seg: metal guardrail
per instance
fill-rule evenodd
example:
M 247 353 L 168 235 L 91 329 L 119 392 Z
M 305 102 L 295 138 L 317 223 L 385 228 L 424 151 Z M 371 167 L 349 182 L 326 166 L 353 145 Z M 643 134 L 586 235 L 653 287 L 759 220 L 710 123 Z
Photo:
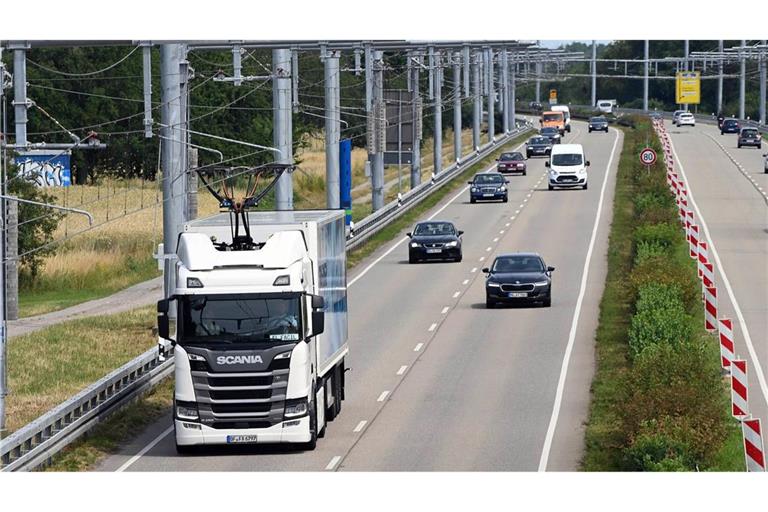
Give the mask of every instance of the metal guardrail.
M 81 391 L 76 395 L 0 441 L 0 466 L 3 471 L 30 471 L 48 463 L 55 454 L 87 432 L 117 409 L 150 390 L 173 370 L 173 356 L 161 362 L 157 348 L 152 348 Z M 399 201 L 393 201 L 360 221 L 352 236 L 347 239 L 347 249 L 353 249 L 366 241 L 377 232 L 457 176 L 516 136 L 531 130 L 531 125 L 523 120 L 516 129 L 498 139 L 481 147 L 477 152 L 435 176 L 433 180 L 424 183 L 403 195 Z

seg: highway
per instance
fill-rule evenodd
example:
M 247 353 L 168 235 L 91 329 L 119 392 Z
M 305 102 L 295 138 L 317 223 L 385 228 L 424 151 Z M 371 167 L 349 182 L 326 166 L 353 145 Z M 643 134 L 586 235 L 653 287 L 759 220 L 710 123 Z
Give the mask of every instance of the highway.
M 170 413 L 100 465 L 100 471 L 162 471 L 395 470 L 577 470 L 583 447 L 583 424 L 587 418 L 594 363 L 593 342 L 606 270 L 607 236 L 611 217 L 615 176 L 621 144 L 621 132 L 588 134 L 584 122 L 576 122 L 564 142 L 582 143 L 590 163 L 590 189 L 548 191 L 543 158 L 528 160 L 528 176 L 510 175 L 510 202 L 470 204 L 466 186 L 423 217 L 452 221 L 465 232 L 463 262 L 408 265 L 404 232 L 360 264 L 349 276 L 350 349 L 347 394 L 340 417 L 328 425 L 327 432 L 314 452 L 300 452 L 289 447 L 213 448 L 204 453 L 182 457 L 175 455 Z M 552 307 L 514 307 L 486 310 L 482 269 L 496 254 L 514 251 L 537 251 L 554 267 Z
M 768 194 L 768 175 L 763 172 L 763 153 L 768 151 L 765 143 L 761 151 L 751 147 L 737 148 L 736 134 L 721 135 L 716 126 L 701 124 L 695 127 L 676 128 L 668 124 L 675 152 L 695 204 L 697 222 L 705 221 L 704 238 L 711 240 L 710 261 L 714 255 L 719 315 L 733 319 L 737 355 L 748 361 L 749 407 L 753 416 L 765 419 L 768 415 L 768 386 L 764 377 L 768 372 Z

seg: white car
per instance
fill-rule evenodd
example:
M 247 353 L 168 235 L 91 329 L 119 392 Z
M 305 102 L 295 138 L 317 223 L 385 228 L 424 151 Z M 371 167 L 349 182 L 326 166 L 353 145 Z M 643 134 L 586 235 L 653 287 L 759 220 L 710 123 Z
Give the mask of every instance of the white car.
M 676 125 L 680 115 L 687 112 L 686 110 L 677 110 L 673 112 L 672 121 L 675 126 Z
M 591 164 L 585 157 L 582 144 L 559 144 L 552 147 L 549 161 L 545 162 L 545 166 L 549 168 L 548 177 L 548 189 L 553 191 L 555 187 L 566 187 L 571 188 L 575 187 L 588 188 L 588 183 L 587 168 Z
M 677 120 L 677 126 L 679 127 L 684 125 L 691 126 L 695 126 L 695 119 L 694 115 L 688 112 L 683 112 L 685 113 L 680 114 Z

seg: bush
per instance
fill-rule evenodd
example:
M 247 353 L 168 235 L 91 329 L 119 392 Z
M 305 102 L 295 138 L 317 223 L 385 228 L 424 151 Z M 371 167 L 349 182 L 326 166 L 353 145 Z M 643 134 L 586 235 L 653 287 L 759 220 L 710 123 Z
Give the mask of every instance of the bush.
M 687 439 L 688 429 L 677 428 L 670 432 L 665 432 L 662 425 L 675 421 L 668 418 L 661 422 L 652 419 L 641 426 L 640 432 L 624 450 L 624 459 L 625 469 L 632 471 L 691 471 L 696 470 L 696 457 L 691 453 L 691 449 Z
M 635 451 L 627 450 L 630 461 L 645 460 L 645 455 L 650 455 L 650 462 L 659 463 L 667 458 L 678 458 L 687 468 L 692 463 L 704 468 L 712 462 L 727 435 L 730 418 L 728 414 L 728 401 L 721 378 L 716 345 L 700 339 L 692 340 L 683 340 L 676 344 L 656 344 L 648 347 L 637 356 L 625 382 L 623 400 L 620 405 L 623 422 L 622 427 Z M 652 448 L 660 446 L 675 456 L 654 459 L 653 455 L 659 453 Z M 663 441 L 657 434 L 663 434 L 669 438 Z M 674 465 L 671 460 L 664 463 Z
M 674 287 L 679 295 L 685 308 L 689 312 L 700 306 L 700 285 L 696 274 L 693 268 L 682 264 L 675 258 L 671 248 L 658 242 L 644 241 L 638 244 L 635 257 L 635 265 L 629 277 L 630 287 L 635 297 L 639 297 L 639 290 L 646 286 L 656 284 Z
M 686 313 L 677 287 L 671 285 L 651 283 L 643 286 L 639 289 L 636 311 L 631 320 L 629 332 L 629 345 L 635 357 L 651 345 L 660 344 L 678 345 L 683 341 L 690 339 L 693 333 L 693 326 L 692 317 Z
M 681 243 L 680 232 L 679 227 L 671 223 L 661 223 L 657 224 L 648 224 L 639 226 L 636 230 L 635 235 L 635 243 L 640 244 L 641 242 L 656 243 L 666 248 L 670 248 L 677 244 Z
M 635 256 L 634 265 L 637 266 L 641 264 L 648 259 L 668 256 L 670 252 L 668 248 L 665 247 L 657 242 L 641 242 L 637 247 Z

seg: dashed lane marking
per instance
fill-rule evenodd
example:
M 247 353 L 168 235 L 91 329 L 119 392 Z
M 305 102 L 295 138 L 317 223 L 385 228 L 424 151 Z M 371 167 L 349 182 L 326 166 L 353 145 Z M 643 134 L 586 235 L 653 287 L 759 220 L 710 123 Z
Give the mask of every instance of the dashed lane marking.
M 367 423 L 367 421 L 365 420 L 361 420 L 353 430 L 355 433 L 362 431 L 362 430 Z
M 377 399 L 377 402 L 382 402 L 386 399 L 390 392 L 387 390 L 386 390 L 382 392 Z
M 437 323 L 432 323 L 428 330 L 430 332 L 434 331 L 436 329 L 437 325 Z
M 417 343 L 417 344 L 414 348 L 414 352 L 419 352 L 423 346 L 425 344 L 421 343 Z
M 341 460 L 341 456 L 336 455 L 338 456 L 334 456 L 325 468 L 325 470 L 333 470 L 340 461 Z
M 396 375 L 403 375 L 406 370 L 409 367 L 406 365 L 404 365 L 400 367 L 396 373 Z

